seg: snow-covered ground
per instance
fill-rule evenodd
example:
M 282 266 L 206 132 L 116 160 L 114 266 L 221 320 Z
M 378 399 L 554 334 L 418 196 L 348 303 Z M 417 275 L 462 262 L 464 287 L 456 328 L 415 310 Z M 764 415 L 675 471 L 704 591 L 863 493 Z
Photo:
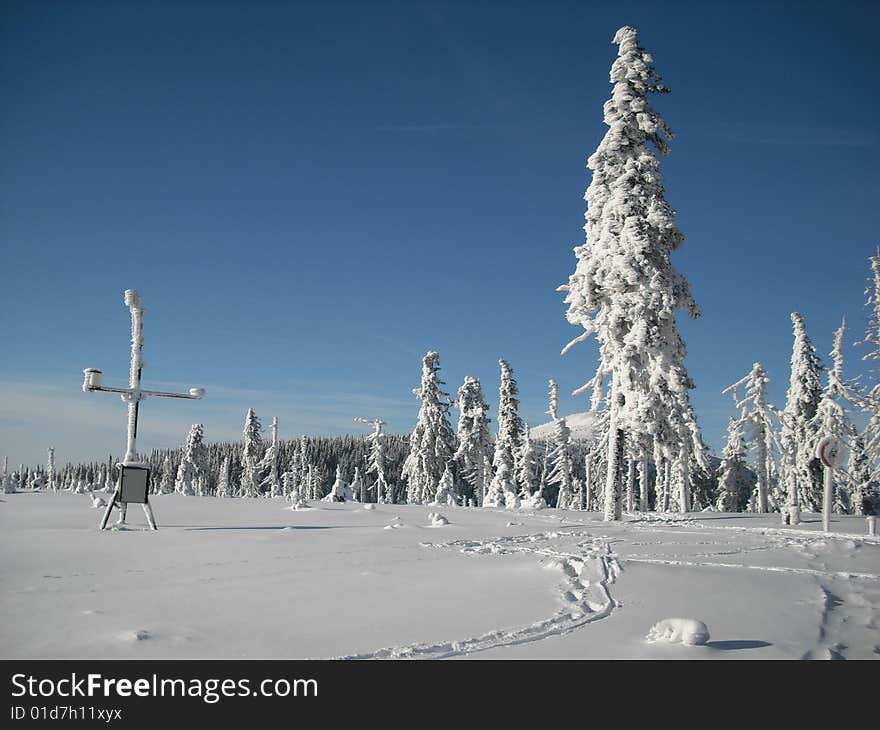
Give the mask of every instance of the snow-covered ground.
M 880 543 L 864 536 L 864 518 L 835 516 L 832 535 L 822 535 L 820 516 L 810 515 L 798 529 L 782 529 L 776 515 L 705 513 L 686 515 L 630 515 L 620 524 L 603 523 L 596 514 L 545 510 L 534 513 L 448 507 L 312 503 L 313 509 L 290 511 L 282 500 L 200 498 L 166 494 L 152 499 L 160 531 L 146 531 L 142 511 L 133 504 L 125 530 L 98 532 L 99 513 L 88 495 L 24 493 L 2 495 L 0 518 L 0 658 L 86 657 L 257 658 L 397 657 L 548 658 L 880 658 Z M 693 646 L 645 639 L 653 625 L 667 618 L 693 618 L 706 624 L 711 636 L 706 644 Z M 449 523 L 428 517 L 438 511 Z

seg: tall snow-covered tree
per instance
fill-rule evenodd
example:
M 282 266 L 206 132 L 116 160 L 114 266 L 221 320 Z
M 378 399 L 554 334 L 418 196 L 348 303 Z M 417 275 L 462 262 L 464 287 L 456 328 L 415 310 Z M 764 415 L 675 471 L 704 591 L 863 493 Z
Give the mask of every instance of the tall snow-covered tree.
M 873 384 L 864 400 L 864 409 L 868 417 L 868 421 L 861 435 L 864 452 L 871 475 L 871 479 L 876 479 L 880 468 L 880 380 L 877 376 L 877 365 L 872 368 Z M 873 276 L 871 282 L 866 290 L 866 305 L 869 310 L 869 321 L 866 335 L 862 343 L 870 347 L 869 351 L 863 356 L 863 360 L 880 361 L 880 247 L 875 254 L 869 258 Z
M 526 423 L 521 445 L 515 459 L 516 469 L 516 481 L 520 489 L 519 495 L 521 499 L 527 500 L 539 485 L 538 470 L 539 466 L 538 453 L 531 438 L 530 429 Z
M 164 457 L 162 471 L 162 477 L 158 486 L 158 494 L 166 494 L 174 492 L 175 488 L 175 473 L 170 453 Z
M 361 417 L 353 419 L 357 422 L 372 425 L 374 430 L 367 438 L 369 448 L 366 474 L 376 474 L 376 480 L 371 490 L 376 493 L 376 503 L 384 503 L 386 499 L 391 500 L 394 495 L 390 495 L 385 475 L 385 464 L 384 435 L 382 431 L 385 421 L 378 419 L 369 420 Z
M 585 330 L 563 350 L 595 333 L 599 343 L 601 365 L 593 384 L 600 388 L 603 380 L 610 377 L 606 494 L 604 509 L 606 520 L 621 519 L 622 440 L 625 432 L 650 436 L 666 453 L 666 459 L 686 446 L 693 433 L 684 416 L 688 411 L 688 390 L 694 386 L 684 366 L 685 348 L 675 320 L 675 311 L 683 308 L 696 318 L 700 312 L 690 293 L 688 281 L 671 266 L 670 254 L 681 246 L 684 238 L 675 223 L 675 212 L 666 201 L 656 152 L 668 154 L 671 132 L 665 120 L 649 105 L 648 94 L 668 92 L 655 70 L 652 57 L 640 46 L 635 28 L 622 27 L 612 41 L 620 47 L 611 71 L 612 96 L 604 105 L 604 122 L 609 128 L 595 153 L 587 161 L 593 177 L 586 194 L 586 244 L 576 247 L 577 266 L 567 285 L 560 287 L 566 294 L 567 320 Z
M 564 418 L 558 417 L 558 385 L 552 378 L 549 382 L 549 400 L 550 406 L 548 412 L 554 422 L 554 428 L 551 438 L 551 445 L 547 460 L 551 466 L 546 482 L 551 485 L 558 485 L 556 507 L 560 509 L 570 509 L 573 495 L 573 463 L 570 445 L 570 431 Z
M 791 316 L 794 334 L 794 341 L 791 359 L 790 381 L 785 408 L 781 416 L 780 447 L 782 455 L 782 475 L 788 507 L 796 511 L 804 502 L 814 510 L 821 507 L 822 493 L 822 482 L 821 469 L 816 467 L 814 453 L 816 438 L 816 427 L 815 418 L 821 395 L 820 363 L 807 333 L 803 317 L 796 311 Z
M 266 475 L 261 481 L 260 486 L 267 496 L 272 497 L 277 497 L 282 495 L 281 473 L 280 474 L 278 435 L 278 421 L 277 417 L 273 417 L 272 426 L 272 440 L 265 452 L 259 466 L 259 472 Z
M 12 474 L 11 476 L 8 470 L 8 457 L 4 457 L 4 465 L 2 477 L 2 481 L 3 493 L 10 494 L 16 492 L 15 482 Z
M 523 422 L 519 414 L 518 387 L 517 383 L 513 376 L 513 372 L 508 363 L 503 358 L 498 360 L 501 370 L 499 393 L 498 424 L 498 432 L 495 445 L 495 457 L 504 459 L 511 469 L 511 478 L 515 478 L 515 473 L 517 465 L 516 459 L 522 440 Z M 496 470 L 500 464 L 493 458 L 493 464 Z
M 260 493 L 260 463 L 263 447 L 261 432 L 262 428 L 260 422 L 253 409 L 249 408 L 246 417 L 243 432 L 243 450 L 241 460 L 241 472 L 240 493 L 242 497 L 258 497 Z
M 230 459 L 227 455 L 221 463 L 217 481 L 216 496 L 224 498 L 233 496 L 232 491 L 230 473 L 231 468 Z
M 448 464 L 441 478 L 436 492 L 433 499 L 433 504 L 444 505 L 453 505 L 457 504 L 454 485 L 454 478 Z
M 828 435 L 836 437 L 849 448 L 851 461 L 857 430 L 850 415 L 851 409 L 858 406 L 860 397 L 857 380 L 845 378 L 843 369 L 844 365 L 843 345 L 845 326 L 845 320 L 835 332 L 831 355 L 832 366 L 828 371 L 826 386 L 823 390 L 812 424 L 817 439 Z M 834 474 L 837 488 L 838 504 L 842 511 L 849 512 L 856 506 L 858 486 L 848 468 L 836 468 Z
M 456 450 L 456 440 L 448 419 L 450 405 L 447 394 L 441 390 L 439 354 L 430 350 L 423 358 L 421 385 L 412 392 L 421 400 L 417 423 L 410 437 L 410 451 L 403 468 L 403 476 L 407 481 L 407 500 L 415 505 L 431 502 L 447 464 L 452 458 Z
M 187 438 L 182 459 L 179 465 L 175 482 L 174 490 L 181 494 L 193 496 L 202 493 L 205 475 L 207 451 L 204 442 L 204 428 L 202 424 L 193 424 Z
M 344 502 L 352 500 L 352 491 L 349 484 L 343 479 L 342 474 L 341 466 L 337 464 L 335 479 L 331 489 L 322 501 L 329 502 Z
M 480 381 L 470 376 L 466 376 L 463 384 L 458 391 L 458 397 L 455 403 L 460 412 L 457 431 L 458 447 L 454 456 L 460 467 L 461 476 L 472 491 L 471 500 L 478 506 L 482 505 L 486 490 L 492 478 L 491 466 L 487 469 L 488 459 L 492 445 L 488 424 L 487 412 L 489 407 L 484 400 Z
M 768 498 L 771 474 L 773 470 L 773 431 L 772 420 L 775 409 L 767 402 L 766 389 L 769 379 L 761 363 L 755 363 L 749 375 L 725 389 L 723 393 L 732 392 L 736 406 L 742 410 L 741 420 L 754 450 L 757 479 L 757 503 L 756 508 L 758 512 L 769 512 Z M 744 395 L 740 399 L 739 388 L 744 387 Z
M 743 422 L 739 419 L 731 418 L 729 422 L 727 443 L 722 454 L 722 460 L 718 469 L 718 494 L 716 507 L 719 511 L 728 512 L 735 512 L 742 511 L 748 502 L 752 489 L 752 480 L 749 473 L 746 461 L 746 446 L 743 434 Z
M 868 457 L 861 433 L 852 440 L 849 460 L 848 471 L 853 497 L 853 513 L 861 515 L 866 514 L 866 499 L 872 478 L 872 474 Z
M 363 502 L 365 501 L 363 493 L 363 484 L 360 472 L 360 468 L 356 466 L 355 468 L 353 477 L 349 487 L 351 494 L 351 499 L 357 501 Z

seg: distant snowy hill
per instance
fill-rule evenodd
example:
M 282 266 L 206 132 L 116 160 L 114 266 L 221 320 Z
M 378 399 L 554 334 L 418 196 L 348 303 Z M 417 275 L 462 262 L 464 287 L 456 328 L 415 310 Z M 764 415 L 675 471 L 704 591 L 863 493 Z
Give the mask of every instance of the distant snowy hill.
M 581 412 L 562 416 L 566 421 L 567 425 L 571 431 L 571 437 L 573 441 L 587 441 L 592 439 L 592 431 L 595 418 L 595 414 L 588 412 Z M 548 438 L 552 435 L 554 426 L 552 421 L 531 428 L 531 436 L 536 439 L 544 439 Z

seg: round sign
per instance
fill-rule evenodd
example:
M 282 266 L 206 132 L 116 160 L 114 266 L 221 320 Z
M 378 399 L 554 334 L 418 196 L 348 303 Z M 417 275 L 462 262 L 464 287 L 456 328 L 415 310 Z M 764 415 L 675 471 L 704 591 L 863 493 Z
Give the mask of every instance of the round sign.
M 820 459 L 824 466 L 830 468 L 834 468 L 840 466 L 843 460 L 844 453 L 843 446 L 839 439 L 833 436 L 827 436 L 818 441 L 815 451 L 815 457 Z

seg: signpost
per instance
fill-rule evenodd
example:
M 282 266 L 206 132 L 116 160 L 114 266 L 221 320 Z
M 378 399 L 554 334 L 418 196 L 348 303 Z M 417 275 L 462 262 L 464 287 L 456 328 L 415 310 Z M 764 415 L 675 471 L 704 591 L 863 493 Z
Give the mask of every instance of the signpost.
M 100 529 L 104 530 L 113 507 L 118 507 L 120 511 L 119 524 L 125 523 L 127 504 L 132 503 L 141 503 L 152 530 L 158 529 L 148 499 L 150 470 L 137 453 L 136 446 L 139 405 L 140 401 L 149 396 L 188 399 L 201 399 L 206 392 L 201 388 L 191 388 L 187 394 L 143 390 L 141 386 L 143 335 L 143 311 L 140 298 L 135 290 L 125 290 L 124 301 L 131 313 L 131 351 L 129 388 L 106 387 L 102 385 L 102 371 L 94 368 L 84 369 L 83 392 L 103 392 L 118 393 L 128 407 L 127 449 L 123 461 L 117 465 L 119 474 L 115 492 L 107 507 L 100 524 Z
M 823 527 L 824 532 L 830 532 L 831 513 L 833 500 L 833 470 L 842 464 L 844 455 L 842 442 L 834 436 L 826 436 L 817 443 L 814 456 L 821 461 L 824 467 Z

